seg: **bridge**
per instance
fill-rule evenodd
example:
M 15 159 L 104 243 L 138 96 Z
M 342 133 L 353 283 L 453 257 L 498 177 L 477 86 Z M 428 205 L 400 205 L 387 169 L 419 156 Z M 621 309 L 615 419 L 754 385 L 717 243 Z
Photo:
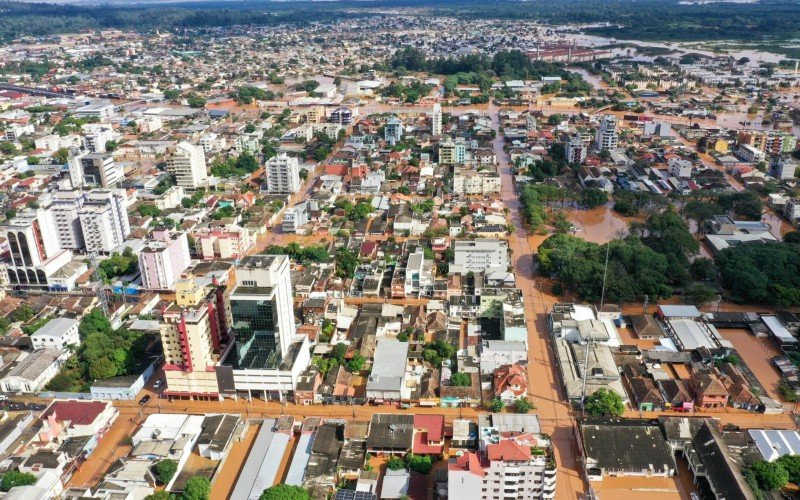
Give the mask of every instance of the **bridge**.
M 19 92 L 28 94 L 54 98 L 62 98 L 75 99 L 74 95 L 64 92 L 59 92 L 46 89 L 37 88 L 4 84 L 0 84 L 0 90 L 6 90 Z

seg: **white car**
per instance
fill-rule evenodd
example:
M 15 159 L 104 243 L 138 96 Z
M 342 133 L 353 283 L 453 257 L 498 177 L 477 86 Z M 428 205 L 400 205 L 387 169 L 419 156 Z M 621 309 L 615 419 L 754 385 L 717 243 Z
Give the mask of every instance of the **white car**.
M 161 386 L 163 382 L 163 379 L 157 379 L 153 386 L 154 389 L 158 390 Z

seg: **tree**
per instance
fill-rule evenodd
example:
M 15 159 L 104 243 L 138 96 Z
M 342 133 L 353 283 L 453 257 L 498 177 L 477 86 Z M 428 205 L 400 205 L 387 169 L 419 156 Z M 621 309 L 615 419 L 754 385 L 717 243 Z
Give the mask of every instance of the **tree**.
M 527 413 L 534 409 L 535 409 L 535 405 L 526 397 L 522 397 L 517 399 L 514 404 L 514 408 L 517 413 Z
M 186 481 L 182 497 L 183 500 L 209 500 L 210 496 L 211 486 L 209 479 L 203 476 L 195 476 Z
M 89 375 L 92 379 L 101 380 L 116 376 L 118 372 L 116 364 L 107 357 L 100 357 L 93 362 L 89 367 Z
M 145 500 L 173 500 L 176 498 L 174 494 L 166 491 L 157 491 L 152 494 L 145 497 Z
M 433 467 L 432 458 L 428 455 L 422 455 L 408 454 L 406 461 L 408 466 L 411 470 L 427 475 Z
M 785 486 L 789 480 L 789 474 L 779 462 L 770 462 L 762 460 L 754 463 L 749 468 L 752 472 L 761 489 L 767 491 L 776 490 Z
M 601 388 L 586 398 L 585 405 L 585 409 L 587 413 L 593 416 L 603 416 L 616 417 L 620 416 L 624 413 L 625 407 L 621 397 L 615 391 L 605 388 Z
M 178 465 L 176 461 L 169 459 L 165 459 L 158 462 L 154 467 L 154 472 L 161 485 L 167 485 L 175 475 L 178 469 Z
M 506 406 L 504 402 L 500 399 L 499 398 L 495 398 L 490 402 L 489 407 L 490 410 L 495 413 L 501 412 L 505 407 Z
M 606 192 L 600 189 L 594 188 L 590 188 L 588 189 L 584 189 L 581 193 L 581 204 L 589 208 L 593 208 L 604 205 L 608 202 L 608 197 Z
M 349 372 L 354 373 L 360 372 L 363 368 L 365 364 L 365 359 L 360 353 L 355 353 L 351 359 L 347 364 L 347 368 Z
M 789 478 L 789 482 L 796 484 L 800 484 L 800 456 L 796 455 L 785 455 L 778 458 L 777 463 L 781 465 L 788 474 Z
M 800 231 L 792 231 L 787 233 L 784 237 L 784 242 L 789 243 L 800 244 Z
M 712 301 L 716 296 L 716 290 L 712 287 L 703 283 L 693 283 L 686 288 L 684 296 L 684 301 L 689 304 L 700 305 Z
M 20 486 L 25 486 L 34 484 L 37 480 L 35 475 L 28 473 L 23 473 L 16 471 L 10 471 L 2 474 L 2 480 L 0 480 L 0 491 L 7 492 L 12 488 Z
M 259 498 L 259 500 L 308 500 L 311 498 L 307 491 L 298 486 L 283 484 L 279 484 L 266 489 Z
M 471 377 L 466 373 L 460 372 L 456 372 L 451 375 L 450 382 L 450 386 L 462 387 L 466 387 L 471 385 Z
M 400 458 L 395 456 L 389 458 L 386 465 L 388 469 L 393 471 L 405 469 L 406 465 L 404 461 Z
M 347 349 L 347 345 L 341 342 L 335 345 L 330 354 L 331 358 L 337 360 L 338 364 L 340 365 L 344 364 L 344 359 Z

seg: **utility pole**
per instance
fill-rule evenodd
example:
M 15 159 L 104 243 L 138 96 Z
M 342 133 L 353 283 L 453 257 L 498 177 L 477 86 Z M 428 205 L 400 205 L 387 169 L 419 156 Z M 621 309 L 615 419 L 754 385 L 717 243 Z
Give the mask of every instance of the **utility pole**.
M 646 315 L 647 312 L 647 308 L 649 304 L 649 295 L 645 295 L 644 298 L 643 311 L 643 315 Z
M 610 243 L 606 243 L 607 249 L 604 269 L 602 289 L 601 295 L 600 308 L 602 310 L 604 303 L 604 298 L 606 283 L 608 263 L 609 259 Z

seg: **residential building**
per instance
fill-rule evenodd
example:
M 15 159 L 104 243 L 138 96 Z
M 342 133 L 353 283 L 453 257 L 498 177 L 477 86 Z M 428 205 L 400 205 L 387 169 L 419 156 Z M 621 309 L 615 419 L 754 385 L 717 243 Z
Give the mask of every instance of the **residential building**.
M 795 162 L 787 158 L 775 157 L 771 163 L 769 173 L 771 176 L 779 180 L 791 179 L 795 177 L 795 173 L 798 168 L 798 164 Z
M 114 139 L 114 135 L 113 130 L 110 125 L 104 124 L 85 124 L 82 128 L 84 133 L 83 138 L 85 149 L 92 153 L 106 153 L 107 149 L 106 144 Z
M 38 349 L 32 353 L 20 358 L 17 362 L 5 375 L 0 381 L 0 391 L 10 393 L 23 392 L 28 393 L 40 391 L 59 372 L 65 358 L 64 351 L 56 349 Z
M 291 234 L 295 233 L 303 226 L 309 222 L 308 204 L 304 202 L 288 208 L 284 211 L 284 217 L 282 223 L 282 230 L 284 233 Z
M 51 202 L 48 208 L 52 216 L 57 237 L 61 248 L 72 250 L 82 250 L 85 244 L 80 222 L 79 213 L 85 199 L 85 194 L 79 191 L 57 191 L 52 193 Z
M 442 112 L 440 103 L 434 103 L 431 114 L 431 135 L 434 137 L 438 137 L 442 135 Z
M 147 241 L 145 246 L 139 254 L 139 268 L 144 288 L 156 290 L 172 290 L 176 281 L 190 264 L 191 259 L 189 250 L 187 234 L 183 232 L 174 233 L 167 229 L 160 228 L 152 232 L 152 239 Z
M 567 142 L 565 154 L 568 163 L 573 164 L 577 163 L 581 164 L 586 160 L 588 153 L 588 145 L 583 140 L 580 134 L 576 134 L 570 138 Z
M 527 369 L 525 364 L 512 364 L 498 367 L 494 372 L 493 385 L 494 397 L 503 401 L 508 405 L 514 402 L 518 399 L 527 395 L 528 389 Z
M 48 443 L 54 440 L 61 443 L 70 438 L 90 437 L 93 442 L 89 444 L 90 451 L 109 429 L 118 416 L 119 412 L 110 401 L 55 400 L 42 413 L 39 418 L 42 422 L 42 426 L 38 432 L 39 442 Z
M 617 118 L 613 115 L 604 115 L 601 119 L 595 138 L 595 146 L 599 151 L 616 149 L 618 145 Z
M 336 109 L 331 112 L 328 119 L 331 123 L 335 123 L 343 125 L 348 125 L 353 122 L 354 118 L 354 114 L 349 108 L 345 107 L 341 107 Z
M 197 230 L 192 233 L 195 239 L 196 245 L 196 250 L 200 259 L 206 260 L 225 259 L 239 259 L 245 256 L 250 248 L 255 244 L 255 235 L 246 228 L 235 225 L 229 225 L 221 228 L 204 228 Z
M 68 160 L 70 180 L 74 189 L 78 189 L 86 187 L 102 187 L 104 188 L 113 187 L 124 178 L 123 169 L 115 163 L 113 156 L 108 153 L 84 153 L 77 156 L 72 157 Z
M 457 195 L 483 195 L 499 193 L 501 189 L 501 178 L 496 169 L 483 166 L 476 168 L 459 165 L 454 167 L 453 182 L 453 193 Z
M 69 318 L 53 318 L 31 335 L 31 341 L 34 349 L 57 349 L 64 350 L 68 345 L 76 346 L 80 343 L 79 332 L 79 321 Z
M 464 163 L 466 160 L 466 144 L 461 138 L 454 140 L 448 136 L 439 143 L 439 163 L 443 165 L 452 165 Z
M 121 190 L 94 190 L 87 193 L 83 206 L 79 210 L 79 218 L 85 243 L 85 249 L 87 253 L 93 253 L 108 254 L 122 245 L 131 231 L 126 206 L 125 192 Z
M 185 397 L 219 397 L 219 390 L 215 368 L 218 358 L 223 325 L 220 324 L 216 301 L 208 300 L 205 288 L 196 279 L 189 278 L 178 281 L 175 285 L 176 294 L 175 302 L 163 311 L 160 332 L 164 354 L 164 369 L 166 384 L 165 393 L 172 396 Z
M 297 158 L 289 156 L 285 154 L 281 154 L 267 160 L 266 165 L 267 189 L 270 194 L 294 194 L 300 190 L 301 184 L 299 173 L 299 163 Z
M 401 120 L 397 117 L 392 116 L 388 119 L 385 125 L 384 130 L 384 138 L 390 145 L 394 145 L 402 139 L 403 133 L 403 124 Z
M 245 257 L 236 268 L 236 284 L 230 296 L 234 341 L 224 355 L 222 363 L 217 369 L 227 381 L 226 390 L 232 384 L 235 391 L 246 392 L 249 398 L 254 394 L 270 398 L 285 399 L 287 393 L 294 390 L 301 374 L 309 366 L 310 358 L 307 336 L 296 336 L 296 331 L 290 273 L 290 259 L 284 255 L 261 255 Z
M 176 179 L 177 185 L 189 190 L 194 190 L 207 185 L 207 168 L 205 154 L 202 146 L 195 145 L 187 142 L 181 142 L 167 149 L 167 171 L 174 175 Z
M 505 272 L 508 268 L 508 245 L 506 241 L 495 239 L 477 239 L 473 240 L 459 240 L 454 242 L 454 262 L 450 267 L 450 273 L 465 274 L 472 273 L 480 273 Z

